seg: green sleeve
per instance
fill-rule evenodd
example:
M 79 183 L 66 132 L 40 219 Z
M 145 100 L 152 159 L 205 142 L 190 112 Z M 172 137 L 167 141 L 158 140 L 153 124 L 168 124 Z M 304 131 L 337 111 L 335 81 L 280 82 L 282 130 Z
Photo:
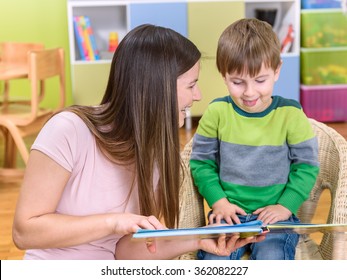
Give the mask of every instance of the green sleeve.
M 207 202 L 210 207 L 217 201 L 225 197 L 227 197 L 221 186 L 219 182 L 218 168 L 215 162 L 208 160 L 204 161 L 196 160 L 190 160 L 191 171 L 194 182 L 198 189 L 200 194 L 205 198 Z
M 301 111 L 292 122 L 288 130 L 288 134 L 287 141 L 290 148 L 290 155 L 292 158 L 292 162 L 289 175 L 288 182 L 282 195 L 278 202 L 280 204 L 289 209 L 292 213 L 296 214 L 301 205 L 308 197 L 316 181 L 319 172 L 318 151 L 318 142 L 311 125 L 305 114 Z
M 220 184 L 218 160 L 219 156 L 219 142 L 217 138 L 218 124 L 218 111 L 213 109 L 214 105 L 210 105 L 200 120 L 196 133 L 193 140 L 193 145 L 190 163 L 191 171 L 194 182 L 202 196 L 206 199 L 207 203 L 211 206 L 217 201 L 222 198 L 227 197 Z
M 278 201 L 278 203 L 289 209 L 295 215 L 302 204 L 308 197 L 316 181 L 317 176 L 319 171 L 319 167 L 305 164 L 293 164 L 290 171 L 289 178 L 288 182 L 282 195 Z

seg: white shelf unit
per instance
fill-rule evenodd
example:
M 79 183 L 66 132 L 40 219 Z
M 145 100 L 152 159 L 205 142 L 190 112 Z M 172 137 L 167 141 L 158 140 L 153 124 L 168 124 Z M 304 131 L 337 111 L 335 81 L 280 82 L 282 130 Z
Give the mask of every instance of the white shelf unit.
M 290 52 L 282 54 L 283 64 L 280 78 L 276 83 L 274 93 L 292 99 L 299 100 L 300 60 L 300 3 L 296 0 L 281 0 L 277 1 L 269 0 L 220 0 L 216 1 L 208 0 L 78 0 L 67 0 L 70 49 L 70 60 L 74 102 L 83 105 L 93 105 L 100 101 L 105 89 L 112 55 L 100 60 L 86 61 L 81 60 L 74 34 L 73 17 L 79 15 L 89 16 L 98 49 L 101 53 L 108 50 L 109 33 L 115 31 L 119 34 L 119 43 L 125 35 L 133 28 L 142 23 L 151 23 L 172 28 L 186 36 L 199 46 L 202 52 L 210 57 L 204 61 L 204 66 L 201 72 L 201 87 L 205 98 L 196 104 L 192 111 L 192 116 L 202 115 L 207 105 L 211 100 L 225 92 L 225 86 L 215 68 L 215 50 L 218 38 L 224 28 L 236 20 L 243 17 L 254 17 L 256 8 L 274 8 L 278 9 L 274 30 L 279 33 L 281 24 L 293 23 L 295 34 L 295 39 Z
M 269 0 L 265 1 L 255 0 L 245 0 L 246 10 L 246 17 L 250 18 L 255 16 L 255 10 L 260 8 L 263 9 L 276 9 L 277 13 L 274 25 L 273 27 L 275 32 L 277 33 L 279 37 L 282 37 L 282 31 L 287 32 L 287 27 L 292 23 L 294 30 L 294 41 L 292 46 L 289 52 L 281 54 L 284 56 L 298 56 L 300 53 L 300 1 L 296 0 Z
M 285 36 L 287 32 L 289 24 L 292 24 L 294 31 L 294 40 L 291 47 L 288 52 L 281 54 L 283 62 L 279 79 L 276 83 L 274 89 L 274 95 L 278 95 L 299 101 L 300 95 L 300 1 L 296 0 L 251 0 L 245 0 L 245 16 L 249 18 L 255 17 L 255 9 L 276 9 L 277 13 L 273 28 L 279 38 Z M 282 30 L 284 30 L 284 35 L 282 34 Z
M 110 63 L 110 57 L 100 59 L 102 60 L 88 61 L 81 61 L 74 32 L 73 17 L 76 16 L 89 16 L 98 49 L 101 53 L 107 51 L 110 32 L 117 32 L 119 37 L 119 42 L 129 30 L 129 22 L 128 1 L 79 1 L 69 0 L 67 4 L 68 6 L 68 23 L 70 47 L 70 54 L 71 64 L 96 63 Z

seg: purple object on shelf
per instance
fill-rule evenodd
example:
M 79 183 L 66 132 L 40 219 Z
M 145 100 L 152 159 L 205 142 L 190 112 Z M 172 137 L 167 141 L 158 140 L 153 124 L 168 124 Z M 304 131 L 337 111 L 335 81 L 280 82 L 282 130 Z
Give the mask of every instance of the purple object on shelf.
M 300 102 L 307 116 L 321 122 L 330 122 L 347 121 L 347 84 L 342 84 L 340 85 L 323 85 L 311 86 L 301 85 L 300 90 Z

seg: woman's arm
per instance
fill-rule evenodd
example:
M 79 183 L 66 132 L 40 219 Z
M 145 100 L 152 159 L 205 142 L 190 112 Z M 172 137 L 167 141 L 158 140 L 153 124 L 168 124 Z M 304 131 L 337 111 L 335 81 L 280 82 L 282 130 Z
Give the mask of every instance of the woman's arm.
M 111 234 L 128 234 L 134 232 L 139 228 L 158 229 L 164 228 L 162 224 L 154 217 L 147 217 L 126 213 L 113 213 L 84 216 L 71 216 L 56 213 L 56 209 L 60 200 L 66 184 L 70 177 L 70 172 L 69 172 L 46 155 L 34 149 L 30 155 L 19 197 L 13 225 L 13 239 L 15 243 L 20 249 L 42 248 L 66 247 L 89 242 L 100 239 Z
M 127 260 L 132 259 L 173 259 L 183 254 L 201 249 L 214 254 L 224 256 L 228 256 L 238 248 L 252 242 L 259 242 L 265 239 L 265 235 L 261 235 L 245 238 L 241 238 L 237 235 L 234 235 L 230 238 L 226 238 L 226 236 L 222 235 L 217 239 L 189 239 L 163 240 L 149 241 L 145 242 L 132 239 L 130 235 L 126 235 L 118 241 L 115 254 L 118 260 L 123 259 Z

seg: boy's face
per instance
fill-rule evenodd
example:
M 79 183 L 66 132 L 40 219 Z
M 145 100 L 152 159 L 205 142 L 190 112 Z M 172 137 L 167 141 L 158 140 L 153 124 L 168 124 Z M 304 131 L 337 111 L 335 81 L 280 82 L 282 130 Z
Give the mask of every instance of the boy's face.
M 268 108 L 272 101 L 272 96 L 274 84 L 278 80 L 281 66 L 275 71 L 271 68 L 268 68 L 263 65 L 259 73 L 253 77 L 251 77 L 246 73 L 241 75 L 236 73 L 227 73 L 224 78 L 228 90 L 231 97 L 238 107 L 247 112 L 252 113 L 256 113 L 261 112 Z

